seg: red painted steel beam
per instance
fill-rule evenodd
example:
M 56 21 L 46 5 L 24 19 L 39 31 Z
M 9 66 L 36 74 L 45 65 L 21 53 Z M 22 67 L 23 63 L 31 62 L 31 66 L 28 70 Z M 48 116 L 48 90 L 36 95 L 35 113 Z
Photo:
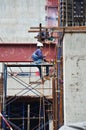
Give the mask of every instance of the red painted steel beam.
M 20 43 L 16 44 L 18 43 L 12 44 L 6 43 L 2 44 L 4 43 L 0 44 L 0 62 L 28 62 L 32 61 L 31 57 L 31 53 L 32 54 L 35 49 L 36 51 L 36 44 L 32 44 L 22 43 L 18 44 Z M 44 46 L 43 53 L 48 52 L 48 54 L 46 58 L 49 60 L 55 59 L 56 57 L 56 45 L 54 44 L 44 44 Z

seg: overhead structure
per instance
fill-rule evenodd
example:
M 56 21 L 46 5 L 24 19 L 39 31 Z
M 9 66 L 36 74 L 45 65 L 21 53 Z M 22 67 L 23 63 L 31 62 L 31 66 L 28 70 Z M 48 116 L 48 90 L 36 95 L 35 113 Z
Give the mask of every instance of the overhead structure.
M 60 26 L 85 26 L 86 24 L 86 0 L 60 0 Z
M 32 44 L 34 43 L 30 44 L 31 43 L 27 44 L 23 43 L 24 44 L 16 44 L 18 43 L 14 44 L 4 43 L 5 44 L 1 43 L 0 46 L 0 62 L 31 62 L 32 60 L 31 56 L 34 51 L 37 47 L 36 43 Z M 49 44 L 51 45 L 45 44 L 44 45 L 44 51 L 43 49 L 44 53 L 48 51 L 48 53 L 47 57 L 46 57 L 48 61 L 52 61 L 50 60 L 55 59 L 56 52 L 56 48 L 55 44 Z

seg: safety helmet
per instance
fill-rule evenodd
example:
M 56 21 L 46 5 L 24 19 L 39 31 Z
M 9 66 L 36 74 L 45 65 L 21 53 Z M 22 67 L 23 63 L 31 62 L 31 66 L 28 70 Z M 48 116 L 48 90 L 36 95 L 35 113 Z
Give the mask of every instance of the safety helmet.
M 43 44 L 41 42 L 37 42 L 37 47 L 43 47 Z

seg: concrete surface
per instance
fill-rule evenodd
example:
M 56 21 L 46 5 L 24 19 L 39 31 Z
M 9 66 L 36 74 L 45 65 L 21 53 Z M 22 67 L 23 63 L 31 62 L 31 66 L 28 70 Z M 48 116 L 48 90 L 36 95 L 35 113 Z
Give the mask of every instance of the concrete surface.
M 86 121 L 86 34 L 84 33 L 66 33 L 64 37 L 63 44 L 63 52 L 64 66 L 63 70 L 64 68 L 64 124 L 66 125 L 70 123 L 73 123 Z
M 45 25 L 45 14 L 46 16 L 45 8 L 46 0 L 14 0 L 16 1 L 12 0 L 0 0 L 0 42 L 5 43 L 9 42 L 10 43 L 16 43 L 14 42 L 20 43 L 24 43 L 33 42 L 37 39 L 34 39 L 34 35 L 37 35 L 33 33 L 28 33 L 29 28 L 35 26 L 39 26 L 39 23 L 43 23 L 41 24 Z
M 75 124 L 71 124 L 68 126 L 63 126 L 58 130 L 86 130 L 86 122 L 80 122 Z

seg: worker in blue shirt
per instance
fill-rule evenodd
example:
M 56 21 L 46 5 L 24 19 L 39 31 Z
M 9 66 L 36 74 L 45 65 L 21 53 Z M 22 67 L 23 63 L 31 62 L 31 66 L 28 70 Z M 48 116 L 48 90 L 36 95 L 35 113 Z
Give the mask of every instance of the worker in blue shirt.
M 37 49 L 34 53 L 33 51 L 32 57 L 33 61 L 37 64 L 39 64 L 43 62 L 44 60 L 45 62 L 45 57 L 42 52 L 43 46 L 44 45 L 40 42 L 37 42 Z
M 42 51 L 43 49 L 43 44 L 41 42 L 37 42 L 37 50 L 33 52 L 32 57 L 33 61 L 37 64 L 40 64 L 44 62 L 45 61 L 46 61 L 45 57 L 47 54 L 46 52 L 46 55 L 43 55 Z M 42 84 L 44 84 L 44 79 L 43 79 L 41 67 L 39 67 L 40 75 L 40 76 L 42 80 Z M 48 73 L 46 73 L 46 76 L 48 76 Z M 47 68 L 46 67 L 46 69 L 47 69 Z M 46 72 L 47 72 L 47 71 L 46 70 Z

